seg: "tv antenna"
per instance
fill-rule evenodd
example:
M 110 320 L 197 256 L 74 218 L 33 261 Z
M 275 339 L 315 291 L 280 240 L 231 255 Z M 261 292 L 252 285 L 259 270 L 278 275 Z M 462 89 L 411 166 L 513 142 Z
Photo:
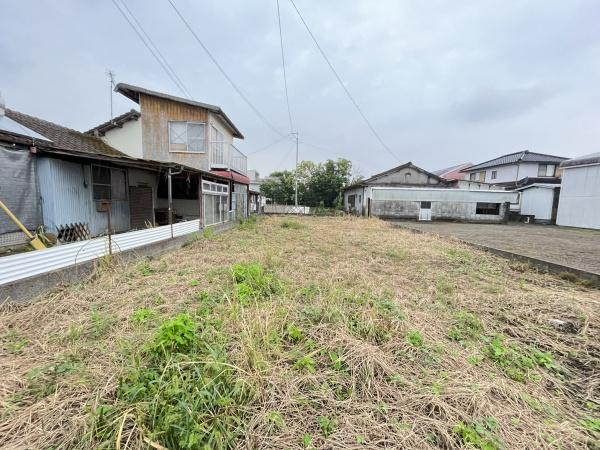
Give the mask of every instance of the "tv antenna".
M 106 73 L 109 78 L 110 82 L 110 121 L 112 124 L 113 118 L 113 96 L 115 84 L 115 73 L 110 69 L 108 69 Z

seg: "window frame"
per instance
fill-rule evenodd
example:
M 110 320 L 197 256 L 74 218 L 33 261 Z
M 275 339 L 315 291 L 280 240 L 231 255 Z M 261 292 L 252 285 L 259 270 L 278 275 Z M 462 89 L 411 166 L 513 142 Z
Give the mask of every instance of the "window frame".
M 167 123 L 168 139 L 168 147 L 169 153 L 175 153 L 198 154 L 206 154 L 207 132 L 207 123 L 202 121 L 169 120 Z M 186 123 L 185 142 L 186 150 L 172 149 L 172 145 L 175 145 L 171 141 L 171 123 Z M 189 125 L 202 125 L 203 127 L 202 150 L 190 150 L 190 144 L 188 135 Z
M 477 172 L 471 172 L 469 175 L 469 181 L 476 181 L 477 176 Z
M 497 179 L 497 170 L 492 170 L 491 173 L 491 179 L 493 180 Z
M 501 203 L 489 202 L 476 202 L 476 215 L 487 215 L 500 216 L 500 211 Z
M 93 201 L 100 201 L 104 200 L 117 201 L 128 201 L 128 184 L 127 169 L 99 164 L 91 164 L 90 170 L 90 174 L 92 190 L 92 197 Z M 115 199 L 113 195 L 113 171 L 119 171 L 123 173 L 123 178 L 125 186 L 123 191 L 124 195 L 123 198 L 119 198 Z M 94 181 L 94 167 L 102 168 L 107 170 L 109 175 L 109 183 L 100 183 Z M 109 187 L 110 197 L 106 198 L 96 198 L 95 191 L 95 186 Z
M 420 209 L 429 210 L 431 210 L 432 202 L 430 201 L 420 201 Z

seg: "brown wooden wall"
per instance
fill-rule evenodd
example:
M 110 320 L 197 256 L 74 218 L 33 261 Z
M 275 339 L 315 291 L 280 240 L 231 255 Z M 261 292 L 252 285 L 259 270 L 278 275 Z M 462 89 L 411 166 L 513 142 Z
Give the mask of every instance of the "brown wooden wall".
M 178 102 L 140 94 L 140 106 L 142 119 L 143 151 L 144 158 L 162 161 L 181 163 L 198 169 L 209 170 L 208 147 L 207 141 L 205 147 L 206 153 L 198 153 L 194 154 L 178 152 L 169 152 L 168 121 L 195 121 L 208 123 L 208 111 L 202 108 L 184 104 Z M 208 125 L 205 130 L 205 138 L 208 139 Z

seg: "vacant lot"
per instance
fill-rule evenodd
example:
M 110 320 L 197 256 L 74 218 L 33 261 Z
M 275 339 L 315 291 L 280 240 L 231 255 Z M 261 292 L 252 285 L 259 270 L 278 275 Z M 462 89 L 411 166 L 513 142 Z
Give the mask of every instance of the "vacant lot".
M 29 306 L 4 306 L 0 318 L 2 384 L 0 388 L 0 446 L 12 448 L 340 448 L 478 448 L 486 450 L 524 448 L 597 448 L 600 444 L 600 366 L 600 293 L 434 236 L 414 234 L 377 220 L 350 218 L 268 218 L 217 236 L 199 236 L 179 251 L 134 265 L 120 265 L 118 261 L 103 261 L 94 279 L 48 296 Z

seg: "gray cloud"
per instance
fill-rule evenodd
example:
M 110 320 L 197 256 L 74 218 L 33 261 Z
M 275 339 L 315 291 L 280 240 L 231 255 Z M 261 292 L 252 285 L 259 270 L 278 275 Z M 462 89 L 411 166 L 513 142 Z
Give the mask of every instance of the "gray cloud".
M 595 0 L 526 0 L 509 4 L 501 0 L 450 2 L 443 0 L 416 2 L 390 0 L 368 1 L 339 1 L 295 0 L 335 66 L 376 129 L 402 161 L 411 160 L 431 170 L 468 160 L 478 161 L 524 148 L 569 156 L 598 151 L 592 145 L 600 140 L 600 95 L 597 82 L 600 77 L 600 4 Z M 115 71 L 119 80 L 178 95 L 177 87 L 166 76 L 109 0 L 25 0 L 2 3 L 0 54 L 0 88 L 9 107 L 83 130 L 108 119 L 109 109 L 107 67 Z M 398 163 L 381 148 L 342 92 L 287 1 L 281 0 L 292 113 L 302 139 L 315 146 L 301 145 L 301 158 L 318 160 L 345 155 L 365 176 Z M 274 2 L 175 0 L 197 32 L 254 104 L 282 131 L 288 131 Z M 125 0 L 197 100 L 221 105 L 247 137 L 238 147 L 250 153 L 278 139 L 235 93 L 177 19 L 166 0 Z M 250 157 L 250 164 L 264 173 L 294 164 L 291 143 L 283 142 Z M 117 114 L 136 106 L 118 95 L 115 104 Z

